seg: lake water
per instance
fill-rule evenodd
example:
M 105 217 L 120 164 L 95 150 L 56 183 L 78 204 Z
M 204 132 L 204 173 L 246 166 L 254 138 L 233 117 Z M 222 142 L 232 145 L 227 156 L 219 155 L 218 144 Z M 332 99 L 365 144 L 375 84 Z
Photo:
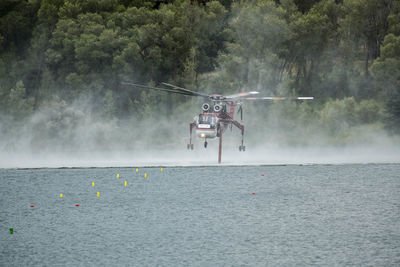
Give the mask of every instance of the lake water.
M 324 165 L 186 167 L 150 168 L 115 168 L 47 169 L 22 170 L 0 169 L 0 266 L 304 266 L 315 265 L 400 266 L 400 164 L 367 164 L 363 165 Z M 14 233 L 10 234 L 9 228 L 14 228 Z

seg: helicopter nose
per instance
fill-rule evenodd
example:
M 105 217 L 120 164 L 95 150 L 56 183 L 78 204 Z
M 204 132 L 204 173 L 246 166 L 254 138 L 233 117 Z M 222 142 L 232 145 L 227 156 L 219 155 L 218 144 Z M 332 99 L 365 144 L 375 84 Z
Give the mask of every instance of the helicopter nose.
M 211 128 L 197 128 L 196 131 L 196 135 L 201 138 L 215 138 L 216 136 L 216 130 Z

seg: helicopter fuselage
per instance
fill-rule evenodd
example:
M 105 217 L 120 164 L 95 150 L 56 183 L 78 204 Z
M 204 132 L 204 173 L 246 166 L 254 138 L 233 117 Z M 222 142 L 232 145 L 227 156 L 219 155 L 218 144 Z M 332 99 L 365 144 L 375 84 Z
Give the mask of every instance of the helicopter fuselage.
M 218 114 L 214 113 L 201 113 L 195 120 L 196 127 L 195 131 L 197 136 L 201 138 L 207 138 L 211 139 L 216 137 L 218 132 L 217 125 L 219 120 L 218 118 Z

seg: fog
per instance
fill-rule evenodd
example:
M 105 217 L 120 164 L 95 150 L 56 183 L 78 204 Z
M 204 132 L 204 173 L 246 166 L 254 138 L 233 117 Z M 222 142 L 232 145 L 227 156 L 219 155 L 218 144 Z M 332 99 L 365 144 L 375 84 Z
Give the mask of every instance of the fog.
M 93 10 L 86 2 L 67 12 L 72 7 L 63 1 L 54 5 L 32 4 L 22 0 L 21 5 L 10 5 L 5 18 L 16 16 L 21 19 L 7 19 L 10 29 L 14 29 L 15 35 L 0 35 L 0 44 L 4 49 L 0 63 L 0 168 L 147 166 L 189 166 L 218 165 L 218 139 L 210 140 L 207 150 L 203 146 L 203 141 L 193 136 L 195 149 L 189 151 L 185 148 L 189 140 L 189 123 L 200 113 L 202 101 L 155 91 L 122 87 L 121 81 L 130 81 L 155 86 L 164 81 L 209 94 L 233 94 L 239 91 L 259 91 L 261 96 L 312 96 L 316 99 L 311 102 L 282 101 L 275 103 L 260 101 L 243 101 L 246 152 L 239 152 L 240 132 L 234 127 L 223 134 L 222 165 L 394 163 L 400 162 L 400 137 L 388 134 L 385 127 L 398 126 L 398 120 L 388 120 L 389 116 L 397 117 L 396 105 L 387 103 L 391 93 L 399 88 L 396 71 L 397 54 L 379 57 L 380 45 L 387 52 L 396 46 L 394 37 L 384 42 L 384 36 L 397 35 L 396 20 L 388 18 L 397 14 L 397 7 L 389 5 L 373 5 L 349 1 L 316 1 L 306 4 L 301 1 L 241 1 L 231 4 L 226 1 L 195 5 L 185 1 L 149 8 L 141 1 L 110 1 L 115 4 L 99 5 Z M 364 29 L 365 23 L 378 18 L 374 35 Z
M 218 139 L 209 140 L 207 150 L 203 145 L 203 141 L 193 135 L 195 150 L 187 150 L 186 146 L 189 140 L 189 124 L 200 111 L 201 105 L 195 101 L 189 107 L 179 108 L 168 116 L 163 114 L 139 120 L 134 118 L 116 119 L 94 111 L 96 106 L 88 100 L 80 100 L 68 105 L 63 102 L 45 104 L 26 120 L 16 121 L 3 118 L 0 123 L 0 168 L 80 167 L 129 167 L 152 166 L 199 166 L 218 165 Z M 324 126 L 321 121 L 313 121 L 306 123 L 297 116 L 304 116 L 300 104 L 277 103 L 272 105 L 248 102 L 244 104 L 245 143 L 247 151 L 239 153 L 240 133 L 236 128 L 226 130 L 223 135 L 222 165 L 260 165 L 307 164 L 400 163 L 400 142 L 398 137 L 388 135 L 380 125 L 365 125 L 349 126 L 337 136 Z M 293 107 L 296 112 L 295 118 L 288 118 L 281 112 Z
M 388 163 L 399 163 L 400 150 L 398 147 L 386 146 L 368 146 L 364 147 L 356 146 L 350 146 L 342 148 L 330 147 L 283 148 L 273 147 L 247 147 L 245 152 L 240 152 L 236 149 L 224 145 L 222 155 L 222 164 L 217 164 L 218 157 L 217 142 L 214 147 L 210 147 L 205 150 L 201 145 L 194 151 L 187 151 L 186 149 L 178 148 L 174 150 L 134 150 L 130 152 L 123 151 L 93 152 L 70 154 L 59 151 L 52 153 L 39 153 L 25 152 L 1 153 L 0 158 L 0 168 L 48 168 L 71 167 L 139 167 L 172 166 L 213 166 L 220 165 L 224 166 L 257 165 L 278 165 L 295 164 L 299 165 L 316 164 L 347 164 Z

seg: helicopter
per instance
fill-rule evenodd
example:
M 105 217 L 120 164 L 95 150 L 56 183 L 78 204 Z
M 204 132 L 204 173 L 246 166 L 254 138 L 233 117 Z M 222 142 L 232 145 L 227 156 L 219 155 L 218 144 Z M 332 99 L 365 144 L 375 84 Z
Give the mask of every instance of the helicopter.
M 128 85 L 140 88 L 149 89 L 184 95 L 188 96 L 204 98 L 208 102 L 202 103 L 202 112 L 197 116 L 195 116 L 194 121 L 189 124 L 189 134 L 190 132 L 189 143 L 186 145 L 188 150 L 194 150 L 194 145 L 192 141 L 193 128 L 197 137 L 204 139 L 204 147 L 207 148 L 208 144 L 207 139 L 219 138 L 219 144 L 218 163 L 221 163 L 222 145 L 222 136 L 226 129 L 233 126 L 237 127 L 241 132 L 241 143 L 239 146 L 239 151 L 245 152 L 246 148 L 244 144 L 244 135 L 245 125 L 234 119 L 235 107 L 238 107 L 238 113 L 240 113 L 241 122 L 243 119 L 243 113 L 242 104 L 244 100 L 268 100 L 272 101 L 289 100 L 311 100 L 315 98 L 311 97 L 254 97 L 260 93 L 256 91 L 243 92 L 231 95 L 211 94 L 205 94 L 164 82 L 161 84 L 168 88 L 160 87 L 154 87 L 128 82 L 122 82 L 122 84 Z

